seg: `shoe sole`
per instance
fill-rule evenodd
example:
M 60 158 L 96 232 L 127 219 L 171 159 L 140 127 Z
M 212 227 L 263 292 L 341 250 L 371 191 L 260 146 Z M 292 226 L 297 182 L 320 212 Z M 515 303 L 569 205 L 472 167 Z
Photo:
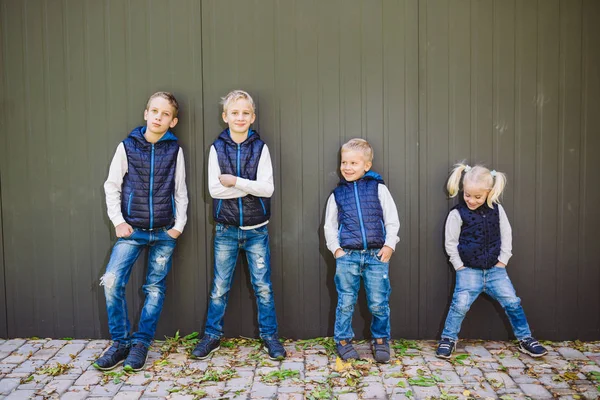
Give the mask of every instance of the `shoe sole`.
M 198 360 L 203 360 L 207 359 L 210 355 L 220 349 L 220 345 L 214 349 L 210 351 L 207 355 L 203 357 L 199 357 L 192 354 L 191 354 L 190 358 Z
M 279 361 L 284 360 L 286 356 L 275 357 L 271 357 L 266 346 L 264 346 L 263 349 L 267 355 L 269 359 L 273 360 L 274 361 Z
M 527 354 L 532 357 L 535 358 L 543 357 L 544 356 L 548 354 L 548 353 L 546 350 L 545 352 L 541 354 L 537 354 L 530 352 L 523 348 L 522 349 L 519 345 L 518 350 L 525 354 Z
M 101 367 L 96 363 L 93 364 L 94 367 L 99 370 L 104 371 L 109 371 L 113 369 L 122 364 L 123 364 L 124 360 L 122 360 L 118 362 L 113 366 L 111 367 Z

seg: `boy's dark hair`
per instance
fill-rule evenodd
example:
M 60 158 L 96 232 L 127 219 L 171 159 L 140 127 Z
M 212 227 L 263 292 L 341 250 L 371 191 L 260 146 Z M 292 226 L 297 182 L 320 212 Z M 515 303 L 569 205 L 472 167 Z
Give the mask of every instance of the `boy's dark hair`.
M 161 91 L 155 93 L 149 98 L 146 106 L 146 111 L 149 107 L 151 102 L 154 98 L 160 97 L 168 101 L 170 105 L 174 108 L 174 113 L 173 117 L 177 117 L 179 109 L 179 106 L 177 101 L 173 94 L 169 92 L 165 92 Z

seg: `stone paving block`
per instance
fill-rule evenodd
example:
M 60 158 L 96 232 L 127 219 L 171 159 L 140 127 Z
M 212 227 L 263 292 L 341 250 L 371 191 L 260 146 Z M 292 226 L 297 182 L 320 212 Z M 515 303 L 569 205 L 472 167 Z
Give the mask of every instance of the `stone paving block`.
M 89 392 L 87 391 L 82 388 L 71 387 L 70 389 L 61 396 L 61 400 L 80 400 L 85 399 L 89 396 Z
M 94 370 L 85 371 L 75 382 L 74 384 L 78 386 L 95 385 L 99 383 L 102 378 L 103 374 L 102 372 L 94 369 Z
M 17 353 L 18 352 L 15 352 L 10 355 L 2 360 L 2 363 L 7 364 L 19 364 L 29 359 L 29 355 Z
M 565 381 L 556 380 L 552 379 L 557 375 L 553 375 L 547 374 L 548 375 L 543 375 L 539 377 L 538 381 L 542 384 L 550 389 L 561 388 L 569 388 L 569 384 Z
M 5 395 L 9 394 L 9 393 L 17 387 L 20 383 L 20 379 L 16 378 L 5 378 L 1 380 L 0 381 L 0 394 Z
M 227 381 L 226 386 L 226 387 L 230 388 L 231 387 L 242 387 L 251 386 L 253 382 L 253 376 L 245 376 L 247 377 L 243 377 L 233 378 Z
M 276 396 L 278 387 L 276 386 L 267 385 L 261 382 L 257 382 L 255 381 L 251 389 L 251 396 L 254 400 L 254 398 L 272 398 Z
M 407 367 L 404 371 L 405 375 L 409 377 L 416 377 L 424 374 L 426 375 L 430 375 L 430 369 L 423 365 L 418 365 L 420 366 L 413 366 Z
M 119 392 L 128 391 L 137 391 L 142 392 L 147 388 L 146 386 L 134 385 L 130 385 L 125 383 L 119 390 Z
M 277 400 L 304 400 L 304 395 L 300 393 L 279 393 L 277 397 Z M 236 398 L 232 399 L 236 400 Z M 246 397 L 243 398 L 246 399 Z
M 0 345 L 0 353 L 10 353 L 14 351 L 26 343 L 26 340 L 22 339 L 11 339 L 6 341 Z
M 5 400 L 28 400 L 34 398 L 36 395 L 36 390 L 16 390 L 5 397 Z
M 147 388 L 144 392 L 144 397 L 165 397 L 170 395 L 170 392 L 168 390 L 174 387 L 174 381 L 154 381 L 149 384 Z
M 438 397 L 442 394 L 437 386 L 427 387 L 415 386 L 411 386 L 411 390 L 412 390 L 416 399 L 424 399 L 428 397 Z
M 494 399 L 497 397 L 494 389 L 487 381 L 483 381 L 475 384 L 465 384 L 466 390 L 470 391 L 472 395 L 477 398 L 484 398 L 482 399 L 490 398 Z
M 111 343 L 109 340 L 90 340 L 86 346 L 87 349 L 96 349 L 103 350 L 108 347 Z
M 54 339 L 56 340 L 50 340 L 44 344 L 43 348 L 61 348 L 67 344 L 69 342 L 65 340 L 58 340 Z
M 375 382 L 371 382 L 361 388 L 362 399 L 387 399 L 387 392 L 383 384 Z
M 112 381 L 108 381 L 106 384 L 93 386 L 90 395 L 96 397 L 100 396 L 113 397 L 119 390 L 123 383 L 116 384 Z
M 279 386 L 278 389 L 278 393 L 304 393 L 304 386 L 293 385 L 291 386 Z
M 42 375 L 36 375 L 35 373 L 29 381 L 29 377 L 20 381 L 25 382 L 18 386 L 18 390 L 30 389 L 31 390 L 39 390 L 44 388 L 48 382 L 52 380 L 52 376 Z
M 306 364 L 307 368 L 311 367 L 315 368 L 326 367 L 328 364 L 328 358 L 322 355 L 318 355 L 314 354 L 316 355 L 307 355 L 305 359 Z
M 131 391 L 121 392 L 121 391 L 115 395 L 113 399 L 116 400 L 136 400 L 140 398 L 143 392 L 139 391 Z M 181 398 L 182 397 L 177 397 L 177 394 L 175 394 L 170 397 L 173 399 L 177 398 Z M 193 396 L 191 396 L 191 399 L 193 399 Z
M 423 357 L 417 356 L 419 357 L 406 357 L 406 356 L 401 358 L 401 363 L 404 365 L 409 366 L 420 365 L 424 363 Z
M 72 380 L 66 380 L 52 379 L 40 392 L 41 395 L 48 396 L 60 395 L 67 391 L 72 385 L 74 381 Z
M 553 397 L 551 393 L 543 386 L 539 384 L 520 384 L 519 386 L 525 395 L 530 397 L 534 399 L 552 399 Z
M 14 364 L 4 364 L 0 363 L 0 374 L 5 375 L 10 373 L 14 369 L 18 367 L 18 365 Z
M 429 369 L 433 370 L 437 369 L 438 370 L 454 370 L 454 367 L 455 368 L 453 364 L 447 361 L 438 359 L 434 357 L 426 357 L 425 360 Z
M 493 382 L 501 383 L 503 388 L 516 388 L 517 384 L 513 380 L 508 374 L 501 372 L 492 372 L 488 373 L 485 373 L 486 379 L 491 382 L 493 387 L 497 387 L 497 385 L 494 385 Z
M 57 348 L 43 348 L 39 350 L 36 353 L 31 356 L 30 360 L 41 360 L 45 361 L 50 359 L 51 358 L 57 353 L 59 349 Z
M 484 346 L 479 345 L 477 346 L 465 346 L 465 351 L 471 355 L 479 358 L 479 361 L 494 361 L 494 359 L 492 355 Z
M 563 357 L 567 360 L 587 360 L 587 358 L 584 354 L 577 350 L 573 348 L 567 347 L 561 347 L 556 350 L 560 353 L 560 355 Z
M 459 385 L 463 385 L 463 383 L 459 375 L 453 370 L 452 371 L 446 370 L 443 370 L 439 371 L 435 371 L 434 373 L 443 380 L 443 382 L 439 382 L 440 386 Z
M 19 373 L 24 372 L 32 374 L 34 372 L 45 364 L 45 360 L 27 360 L 16 367 L 12 372 Z
M 340 400 L 354 400 L 359 399 L 359 395 L 355 393 L 345 393 L 337 395 L 337 399 Z M 366 397 L 362 397 L 365 398 L 366 400 Z

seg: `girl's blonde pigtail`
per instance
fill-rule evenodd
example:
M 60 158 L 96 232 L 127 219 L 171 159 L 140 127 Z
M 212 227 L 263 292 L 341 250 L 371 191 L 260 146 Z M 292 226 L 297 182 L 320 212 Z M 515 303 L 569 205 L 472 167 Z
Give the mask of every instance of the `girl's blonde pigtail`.
M 447 183 L 447 188 L 450 198 L 454 197 L 458 194 L 463 171 L 464 171 L 467 165 L 463 163 L 458 163 L 454 165 L 454 168 L 451 173 Z
M 499 199 L 506 185 L 507 179 L 505 174 L 500 172 L 495 171 L 491 171 L 494 178 L 494 182 L 493 186 L 488 195 L 487 201 L 487 205 L 491 208 L 493 208 L 493 203 L 499 203 Z

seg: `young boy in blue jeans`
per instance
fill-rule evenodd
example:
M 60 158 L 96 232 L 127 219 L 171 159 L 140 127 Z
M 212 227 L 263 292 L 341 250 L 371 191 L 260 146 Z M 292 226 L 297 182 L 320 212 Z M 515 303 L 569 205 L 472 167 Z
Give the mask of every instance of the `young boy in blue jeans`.
M 95 362 L 94 366 L 101 370 L 109 370 L 124 362 L 124 369 L 138 371 L 142 369 L 146 361 L 148 349 L 153 340 L 157 324 L 163 305 L 166 287 L 166 277 L 170 270 L 177 237 L 182 233 L 187 220 L 186 212 L 188 203 L 183 152 L 175 136 L 170 130 L 177 125 L 178 104 L 174 96 L 167 92 L 157 92 L 150 97 L 144 112 L 145 125 L 135 128 L 123 142 L 119 144 L 110 166 L 108 178 L 104 185 L 108 215 L 116 230 L 117 241 L 114 246 L 105 273 L 101 279 L 106 299 L 109 329 L 113 343 Z M 125 290 L 134 264 L 144 247 L 149 249 L 146 281 L 143 287 L 145 298 L 137 331 L 130 335 L 130 322 L 128 317 Z
M 213 216 L 216 223 L 216 232 L 214 242 L 214 276 L 204 336 L 192 352 L 192 358 L 204 359 L 220 348 L 220 340 L 223 335 L 223 322 L 239 250 L 245 250 L 258 309 L 258 320 L 260 336 L 271 359 L 283 359 L 287 354 L 278 339 L 278 329 L 271 281 L 269 238 L 267 226 L 270 216 L 270 198 L 274 190 L 272 166 L 268 147 L 250 127 L 256 118 L 254 101 L 246 91 L 236 90 L 226 95 L 222 100 L 223 109 L 222 118 L 228 125 L 211 146 L 208 164 L 208 179 L 209 191 L 213 199 Z
M 336 260 L 336 268 L 335 281 L 338 297 L 334 330 L 334 338 L 339 356 L 345 361 L 349 359 L 358 359 L 359 355 L 351 343 L 354 336 L 352 328 L 352 317 L 360 285 L 361 277 L 364 281 L 369 309 L 372 315 L 371 330 L 373 355 L 377 362 L 387 363 L 390 358 L 390 322 L 389 295 L 391 291 L 389 279 L 389 261 L 399 239 L 397 235 L 400 225 L 394 200 L 379 174 L 371 171 L 373 156 L 373 149 L 365 139 L 353 139 L 342 145 L 340 170 L 343 177 L 327 202 L 324 230 L 328 249 L 333 253 Z

